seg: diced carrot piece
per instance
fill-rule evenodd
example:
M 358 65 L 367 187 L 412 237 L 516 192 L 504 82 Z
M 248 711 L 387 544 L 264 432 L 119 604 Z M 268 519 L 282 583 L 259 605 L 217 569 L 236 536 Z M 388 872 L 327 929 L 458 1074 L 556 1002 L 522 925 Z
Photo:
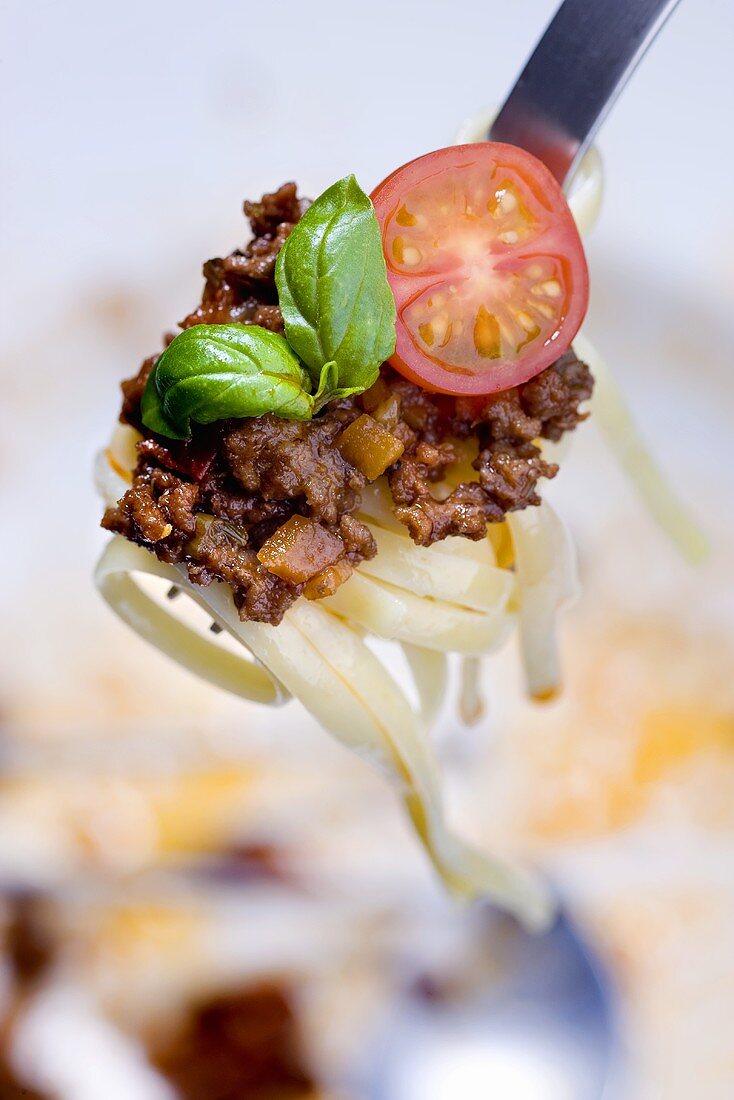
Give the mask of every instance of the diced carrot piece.
M 369 415 L 363 414 L 340 433 L 336 441 L 337 446 L 345 460 L 358 469 L 371 481 L 378 477 L 403 454 L 404 447 L 403 443 Z
M 304 583 L 344 556 L 344 544 L 339 536 L 329 531 L 314 520 L 295 514 L 272 534 L 258 552 L 258 559 L 271 572 L 290 583 L 299 584 Z
M 334 594 L 341 584 L 348 580 L 352 573 L 352 566 L 346 558 L 342 558 L 333 565 L 328 567 L 313 577 L 306 583 L 303 593 L 308 600 L 315 600 L 325 598 Z
M 400 417 L 400 411 L 401 403 L 399 395 L 392 394 L 372 411 L 373 418 L 385 428 L 389 431 L 393 431 L 397 425 Z
M 389 387 L 380 375 L 370 388 L 361 395 L 361 402 L 364 409 L 370 413 L 387 399 L 389 398 L 391 392 Z

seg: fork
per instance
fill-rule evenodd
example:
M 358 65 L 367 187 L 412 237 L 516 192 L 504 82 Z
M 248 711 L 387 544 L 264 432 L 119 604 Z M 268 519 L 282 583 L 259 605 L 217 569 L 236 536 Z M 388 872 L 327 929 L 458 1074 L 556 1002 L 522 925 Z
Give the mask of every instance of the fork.
M 574 169 L 625 84 L 679 0 L 603 0 L 565 0 L 558 9 L 492 124 L 488 134 L 490 140 L 506 142 L 524 147 L 544 162 L 561 184 L 568 181 Z

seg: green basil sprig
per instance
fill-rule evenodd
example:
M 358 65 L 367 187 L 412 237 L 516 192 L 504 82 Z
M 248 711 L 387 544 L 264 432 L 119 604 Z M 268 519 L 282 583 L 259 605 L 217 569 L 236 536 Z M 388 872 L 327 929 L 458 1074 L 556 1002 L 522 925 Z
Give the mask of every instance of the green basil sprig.
M 393 353 L 395 345 L 395 305 L 387 279 L 379 226 L 370 200 L 351 175 L 333 185 L 312 204 L 283 245 L 276 266 L 276 278 L 286 337 L 257 326 L 237 324 L 193 326 L 178 335 L 161 355 L 149 377 L 140 405 L 143 422 L 152 432 L 179 440 L 189 437 L 192 421 L 205 425 L 221 419 L 255 417 L 268 412 L 287 419 L 309 419 L 328 401 L 364 391 L 376 381 L 380 364 Z
M 184 439 L 191 434 L 191 423 L 208 424 L 221 419 L 252 417 L 271 412 L 286 419 L 307 420 L 313 415 L 314 407 L 310 378 L 283 336 L 260 327 L 233 323 L 224 325 L 196 325 L 179 334 L 163 352 L 149 378 L 141 402 L 142 422 L 152 431 L 171 438 Z
M 275 276 L 288 342 L 304 362 L 315 386 L 319 383 L 323 366 L 332 361 L 336 366 L 335 397 L 363 391 L 376 381 L 380 364 L 395 352 L 395 303 L 388 283 L 380 230 L 371 201 L 351 174 L 330 187 L 311 205 L 286 240 L 277 259 Z

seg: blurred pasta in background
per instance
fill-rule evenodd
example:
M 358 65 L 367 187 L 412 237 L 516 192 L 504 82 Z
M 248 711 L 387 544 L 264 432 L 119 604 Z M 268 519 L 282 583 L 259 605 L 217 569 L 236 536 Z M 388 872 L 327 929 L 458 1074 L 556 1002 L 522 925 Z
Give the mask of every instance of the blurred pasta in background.
M 10 49 L 0 80 L 7 93 L 10 170 L 3 185 L 8 252 L 0 443 L 4 643 L 0 681 L 0 1096 L 63 1099 L 348 1100 L 361 1050 L 399 997 L 466 996 L 477 974 L 491 984 L 480 913 L 456 909 L 442 894 L 381 778 L 326 738 L 298 704 L 261 710 L 191 678 L 118 624 L 93 589 L 90 574 L 104 540 L 90 473 L 94 454 L 105 442 L 118 385 L 198 295 L 198 261 L 239 238 L 238 201 L 297 175 L 307 193 L 317 193 L 344 168 L 369 181 L 421 151 L 449 142 L 460 120 L 501 94 L 527 49 L 527 26 L 540 26 L 555 5 L 533 0 L 521 25 L 502 6 L 469 5 L 441 59 L 441 95 L 433 71 L 403 89 L 403 131 L 394 127 L 395 77 L 375 78 L 371 66 L 390 24 L 418 55 L 434 56 L 437 25 L 416 2 L 373 7 L 368 25 L 329 1 L 315 7 L 361 47 L 304 59 L 308 12 L 290 4 L 277 31 L 265 6 L 202 18 L 192 4 L 130 5 L 113 17 L 83 0 L 61 10 L 41 2 L 14 6 L 11 41 L 34 48 L 33 65 Z M 547 497 L 569 523 L 578 549 L 582 596 L 561 625 L 563 694 L 545 706 L 525 701 L 515 641 L 480 669 L 482 720 L 466 727 L 456 713 L 461 669 L 451 664 L 448 696 L 432 737 L 448 780 L 448 818 L 471 842 L 530 862 L 552 879 L 613 974 L 620 992 L 623 1039 L 634 1073 L 627 1100 L 726 1100 L 734 1083 L 729 1021 L 734 1013 L 734 585 L 734 532 L 729 449 L 734 413 L 731 383 L 734 226 L 726 221 L 731 152 L 720 140 L 720 116 L 692 105 L 689 88 L 732 90 L 726 43 L 732 13 L 722 0 L 684 6 L 605 131 L 606 205 L 588 249 L 595 290 L 588 329 L 620 381 L 640 428 L 712 544 L 708 562 L 695 570 L 676 557 L 609 456 L 593 423 L 582 426 Z M 721 150 L 693 227 L 681 212 L 679 135 L 695 128 L 702 146 Z M 482 23 L 507 45 L 488 74 Z

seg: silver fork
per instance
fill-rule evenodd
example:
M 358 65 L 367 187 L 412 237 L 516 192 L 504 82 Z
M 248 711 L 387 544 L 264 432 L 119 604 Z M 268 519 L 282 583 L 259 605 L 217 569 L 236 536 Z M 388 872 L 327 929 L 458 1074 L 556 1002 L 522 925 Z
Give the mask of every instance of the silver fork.
M 567 180 L 635 68 L 679 0 L 564 0 L 550 23 L 490 128 L 489 139 L 522 146 L 544 161 L 561 184 Z
M 543 937 L 534 937 L 488 908 L 484 952 L 502 962 L 502 981 L 492 982 L 456 1003 L 418 1003 L 408 998 L 397 1004 L 381 1034 L 368 1043 L 363 1092 L 370 1100 L 430 1100 L 455 1100 L 459 1097 L 535 1098 L 542 1100 L 621 1100 L 629 1094 L 619 1042 L 615 991 L 604 968 L 564 913 Z M 618 94 L 678 0 L 564 0 L 489 130 L 488 138 L 524 146 L 544 161 L 561 183 L 566 182 Z

